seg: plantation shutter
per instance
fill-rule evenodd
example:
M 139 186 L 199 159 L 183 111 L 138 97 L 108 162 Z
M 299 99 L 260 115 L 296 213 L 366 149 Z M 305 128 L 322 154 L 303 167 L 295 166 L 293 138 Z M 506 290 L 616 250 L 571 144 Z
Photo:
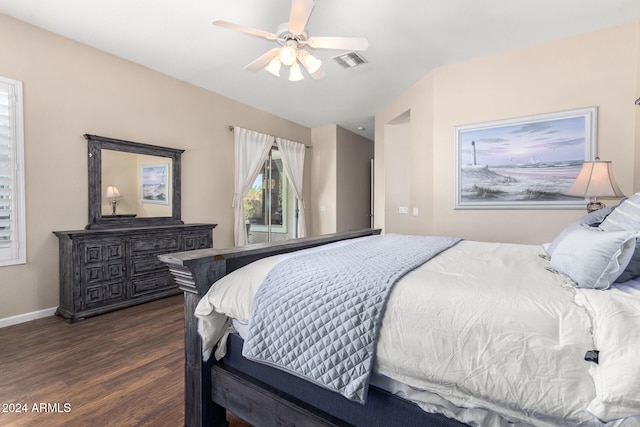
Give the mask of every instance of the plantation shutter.
M 24 237 L 24 210 L 22 157 L 23 153 L 22 106 L 22 86 L 21 82 L 0 77 L 0 266 L 13 264 L 24 263 L 26 256 Z

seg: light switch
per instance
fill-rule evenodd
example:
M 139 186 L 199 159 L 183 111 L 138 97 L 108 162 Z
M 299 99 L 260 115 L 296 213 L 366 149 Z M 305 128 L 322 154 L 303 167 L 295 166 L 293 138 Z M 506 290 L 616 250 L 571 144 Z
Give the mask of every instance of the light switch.
M 420 214 L 417 212 L 419 212 L 417 207 L 414 207 L 412 211 L 412 215 L 416 217 Z
M 399 214 L 408 214 L 409 210 L 409 208 L 405 206 L 400 206 L 399 209 Z

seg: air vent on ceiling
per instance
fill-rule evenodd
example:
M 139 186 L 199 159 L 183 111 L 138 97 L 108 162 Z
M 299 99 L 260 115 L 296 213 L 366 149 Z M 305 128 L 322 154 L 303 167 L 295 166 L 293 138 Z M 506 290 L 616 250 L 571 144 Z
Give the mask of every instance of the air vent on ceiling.
M 368 62 L 362 55 L 355 51 L 352 51 L 347 53 L 342 54 L 332 57 L 338 64 L 345 68 L 355 67 L 359 65 L 364 64 Z

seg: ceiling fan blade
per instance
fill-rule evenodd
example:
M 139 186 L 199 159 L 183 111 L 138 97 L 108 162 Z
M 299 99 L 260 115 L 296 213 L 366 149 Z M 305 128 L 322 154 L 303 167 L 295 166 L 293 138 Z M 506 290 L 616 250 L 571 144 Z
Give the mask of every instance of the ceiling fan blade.
M 244 69 L 251 71 L 258 71 L 263 69 L 269 64 L 272 59 L 278 55 L 280 48 L 273 48 L 255 60 L 244 67 Z
M 303 34 L 311 14 L 314 7 L 314 0 L 292 0 L 290 15 L 288 26 L 289 32 L 295 35 Z
M 331 49 L 350 50 L 363 51 L 367 50 L 369 44 L 367 38 L 351 37 L 311 37 L 307 42 L 308 45 L 313 48 L 322 48 Z
M 231 23 L 223 20 L 213 20 L 211 24 L 221 27 L 251 35 L 268 39 L 269 40 L 277 40 L 278 36 L 274 34 L 264 31 Z

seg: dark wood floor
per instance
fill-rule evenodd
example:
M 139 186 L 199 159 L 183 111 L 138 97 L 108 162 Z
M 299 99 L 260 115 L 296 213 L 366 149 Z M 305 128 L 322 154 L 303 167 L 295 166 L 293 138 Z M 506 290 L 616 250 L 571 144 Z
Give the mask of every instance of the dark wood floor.
M 53 316 L 0 329 L 0 426 L 126 426 L 183 426 L 183 383 L 183 311 L 182 296 L 177 296 L 105 314 L 70 324 L 58 317 Z M 230 415 L 231 427 L 244 427 L 249 425 Z

